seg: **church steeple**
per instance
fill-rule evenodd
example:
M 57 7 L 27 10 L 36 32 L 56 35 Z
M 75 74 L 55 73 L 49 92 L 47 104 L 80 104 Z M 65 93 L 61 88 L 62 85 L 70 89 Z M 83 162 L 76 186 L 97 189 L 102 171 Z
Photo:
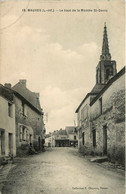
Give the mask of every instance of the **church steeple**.
M 109 52 L 108 38 L 107 33 L 107 31 L 106 22 L 104 26 L 103 38 L 102 51 L 102 55 L 100 56 L 100 60 L 111 60 L 111 56 Z
M 110 79 L 117 73 L 116 66 L 116 61 L 111 60 L 111 54 L 109 52 L 108 38 L 107 33 L 107 28 L 105 23 L 104 28 L 103 37 L 102 52 L 102 53 L 100 57 L 100 61 L 97 67 L 96 68 L 96 84 L 106 84 L 109 80 Z

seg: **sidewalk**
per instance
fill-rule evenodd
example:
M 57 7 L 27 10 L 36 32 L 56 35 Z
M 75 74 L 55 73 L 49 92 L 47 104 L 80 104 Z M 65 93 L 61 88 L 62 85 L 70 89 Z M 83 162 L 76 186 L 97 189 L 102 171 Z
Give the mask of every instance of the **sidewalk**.
M 12 162 L 12 160 L 8 161 L 8 163 L 3 165 L 0 165 L 0 194 L 2 194 L 2 190 L 4 186 L 7 181 L 7 177 L 11 169 L 15 167 L 18 163 L 23 163 L 21 162 L 26 160 L 26 157 L 28 160 L 28 157 L 36 155 L 37 154 L 31 155 L 27 155 L 29 154 L 25 155 L 23 154 L 20 158 L 20 156 L 15 157 Z M 39 155 L 39 152 L 38 153 Z
M 122 165 L 112 163 L 106 160 L 108 159 L 106 157 L 102 157 L 96 156 L 98 157 L 94 156 L 95 157 L 91 156 L 82 156 L 86 158 L 85 159 L 89 160 L 89 161 L 98 165 L 105 168 L 118 173 L 124 175 L 125 175 L 125 167 L 121 166 Z
M 6 184 L 8 174 L 11 169 L 17 165 L 13 164 L 9 164 L 11 163 L 4 165 L 0 166 L 0 194 L 2 194 L 2 189 L 3 189 L 5 182 Z

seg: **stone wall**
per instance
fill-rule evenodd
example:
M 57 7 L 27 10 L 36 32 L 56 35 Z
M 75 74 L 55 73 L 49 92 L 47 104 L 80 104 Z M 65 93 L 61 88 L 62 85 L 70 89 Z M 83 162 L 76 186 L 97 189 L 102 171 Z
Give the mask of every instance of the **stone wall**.
M 90 135 L 89 136 L 90 130 L 90 104 L 89 106 L 90 102 L 90 95 L 83 103 L 80 108 L 77 114 L 79 130 L 78 131 L 78 147 L 79 151 L 85 154 L 87 151 L 86 152 L 86 147 L 88 147 Z M 82 135 L 84 132 L 84 143 L 83 145 L 83 140 Z
M 125 123 L 124 125 L 125 119 L 125 82 L 124 75 L 123 75 L 116 80 L 115 80 L 97 100 L 91 107 L 91 135 L 90 133 L 91 143 L 90 150 L 96 154 L 101 155 L 103 155 L 103 129 L 105 125 L 107 129 L 107 154 L 109 158 L 112 162 L 118 161 L 120 163 L 124 165 L 124 159 L 125 149 L 124 151 L 125 143 Z M 93 147 L 93 137 L 92 130 L 95 129 L 96 131 L 96 147 Z M 102 113 L 100 113 L 100 105 L 99 100 L 102 96 Z
M 19 125 L 22 125 L 26 127 L 27 128 L 31 128 L 33 131 L 33 137 L 32 142 L 35 148 L 38 149 L 38 140 L 40 137 L 41 148 L 42 146 L 42 142 L 44 126 L 43 119 L 43 115 L 32 109 L 28 104 L 24 102 L 24 114 L 23 116 L 22 109 L 22 100 L 16 96 L 15 96 L 14 100 L 15 102 L 16 118 L 16 146 L 19 147 L 22 145 L 22 142 L 20 142 L 19 137 L 20 134 L 19 129 Z M 26 143 L 27 145 L 27 142 Z

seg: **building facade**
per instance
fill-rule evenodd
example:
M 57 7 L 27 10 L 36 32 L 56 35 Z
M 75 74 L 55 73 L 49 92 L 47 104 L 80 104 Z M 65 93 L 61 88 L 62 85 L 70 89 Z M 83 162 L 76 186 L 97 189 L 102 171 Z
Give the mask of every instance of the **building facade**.
M 119 163 L 124 165 L 125 163 L 125 68 L 123 68 L 120 72 L 115 75 L 107 84 L 104 88 L 99 94 L 91 103 L 91 120 L 90 118 L 91 126 L 91 135 L 90 133 L 91 140 L 90 145 L 93 145 L 89 148 L 91 148 L 91 152 L 95 154 L 96 155 L 100 154 L 101 155 L 107 155 L 109 159 L 113 161 L 117 161 Z
M 46 146 L 51 147 L 69 147 L 71 146 L 76 147 L 78 144 L 78 135 L 76 129 L 77 128 L 73 126 L 69 126 L 64 129 L 66 130 L 62 129 L 58 130 L 51 133 L 50 131 L 50 133 L 46 135 L 46 141 L 45 139 L 46 145 Z
M 55 147 L 69 147 L 69 140 L 68 135 L 66 131 L 66 130 L 61 129 L 58 131 L 57 132 L 55 136 Z
M 42 150 L 44 141 L 45 126 L 43 120 L 43 112 L 40 106 L 39 98 L 39 94 L 37 93 L 31 92 L 26 86 L 26 80 L 19 80 L 19 81 L 16 85 L 9 89 L 11 89 L 12 90 L 14 98 L 15 110 L 15 117 L 16 137 L 16 143 L 17 155 L 23 153 L 27 152 L 27 151 L 29 148 L 29 146 L 33 147 L 36 151 L 41 150 Z M 11 85 L 6 84 L 6 88 L 7 87 Z
M 76 129 L 76 127 L 72 126 L 67 126 L 65 129 L 68 135 L 69 140 L 69 144 L 70 148 L 71 146 L 76 147 L 78 144 L 78 137 Z
M 85 154 L 102 155 L 100 156 L 107 155 L 111 161 L 117 161 L 124 164 L 124 157 L 125 135 L 124 119 L 125 117 L 125 78 L 124 80 L 125 74 L 125 68 L 123 68 L 118 74 L 116 68 L 116 62 L 111 59 L 111 55 L 109 51 L 107 32 L 107 28 L 105 24 L 104 28 L 103 37 L 102 53 L 100 57 L 100 60 L 96 68 L 96 83 L 93 89 L 86 96 L 79 106 L 76 111 L 77 115 L 78 125 L 78 146 L 79 150 Z
M 52 147 L 52 137 L 51 132 L 49 135 L 48 133 L 45 137 L 45 146 L 48 147 Z
M 15 130 L 15 105 L 13 101 L 13 95 L 11 91 L 5 87 L 1 85 L 0 86 L 0 157 L 11 156 L 15 156 L 16 154 L 16 147 Z

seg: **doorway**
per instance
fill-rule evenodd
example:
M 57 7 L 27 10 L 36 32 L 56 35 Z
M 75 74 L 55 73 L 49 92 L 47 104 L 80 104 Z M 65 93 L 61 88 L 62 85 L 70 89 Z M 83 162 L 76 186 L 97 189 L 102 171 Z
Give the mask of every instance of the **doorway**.
M 29 134 L 29 139 L 30 145 L 32 142 L 32 136 L 33 135 Z
M 8 133 L 8 141 L 9 139 L 8 146 L 9 150 L 8 150 L 10 155 L 14 152 L 12 151 L 13 149 L 13 137 L 12 133 Z
M 39 151 L 41 147 L 41 143 L 40 139 L 41 141 L 40 137 L 38 137 L 38 141 L 39 149 Z
M 103 155 L 107 155 L 107 125 L 106 125 L 104 126 L 103 127 Z
M 1 155 L 5 155 L 5 132 L 3 131 L 1 131 Z

